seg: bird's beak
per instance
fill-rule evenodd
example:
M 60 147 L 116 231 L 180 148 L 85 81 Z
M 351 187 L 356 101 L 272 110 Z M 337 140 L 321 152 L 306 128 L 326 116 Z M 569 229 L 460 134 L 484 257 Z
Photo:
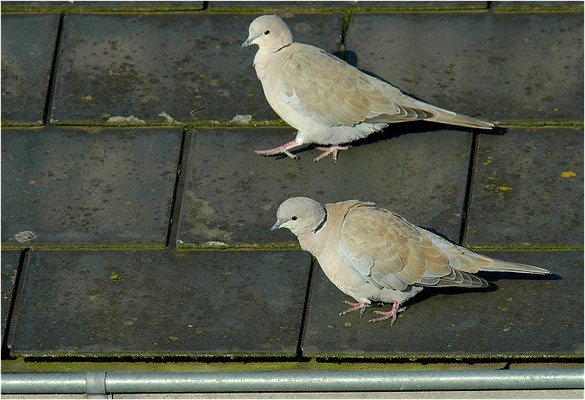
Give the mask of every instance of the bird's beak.
M 260 35 L 259 35 L 255 37 L 249 37 L 241 44 L 241 48 L 247 47 L 253 44 L 252 42 L 262 35 L 261 33 Z
M 251 45 L 251 42 L 257 38 L 248 37 L 241 45 L 241 48 L 247 47 Z
M 271 229 L 269 230 L 274 231 L 280 228 L 282 224 L 283 223 L 277 220 L 271 228 Z

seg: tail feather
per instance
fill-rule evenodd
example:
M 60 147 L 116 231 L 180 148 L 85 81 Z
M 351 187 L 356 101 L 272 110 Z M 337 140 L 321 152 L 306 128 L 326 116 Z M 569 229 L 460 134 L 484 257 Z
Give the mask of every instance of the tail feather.
M 448 110 L 433 106 L 432 113 L 433 115 L 425 120 L 434 122 L 447 124 L 459 126 L 483 129 L 494 129 L 494 124 L 489 122 L 483 121 L 476 118 L 461 114 L 456 113 Z
M 534 266 L 523 264 L 516 263 L 493 259 L 493 264 L 489 266 L 483 266 L 479 269 L 482 271 L 505 272 L 519 273 L 538 274 L 542 275 L 546 274 L 550 274 L 550 271 L 546 269 Z

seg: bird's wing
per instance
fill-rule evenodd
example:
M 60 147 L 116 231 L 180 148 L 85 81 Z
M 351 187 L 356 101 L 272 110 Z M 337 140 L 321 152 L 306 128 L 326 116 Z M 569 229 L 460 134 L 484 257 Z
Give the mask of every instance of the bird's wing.
M 280 97 L 298 111 L 326 125 L 333 126 L 351 126 L 364 122 L 381 122 L 390 123 L 417 120 L 428 118 L 434 114 L 418 108 L 419 102 L 401 93 L 399 89 L 365 74 L 338 58 L 318 48 L 308 45 L 297 44 L 286 57 L 280 69 Z
M 450 264 L 447 256 L 427 238 L 422 234 L 419 228 L 397 215 L 385 210 L 373 207 L 364 206 L 349 211 L 342 225 L 338 250 L 348 267 L 379 288 L 383 287 L 398 290 L 406 290 L 409 285 L 426 286 L 450 286 L 483 287 L 488 284 L 480 278 L 454 268 Z

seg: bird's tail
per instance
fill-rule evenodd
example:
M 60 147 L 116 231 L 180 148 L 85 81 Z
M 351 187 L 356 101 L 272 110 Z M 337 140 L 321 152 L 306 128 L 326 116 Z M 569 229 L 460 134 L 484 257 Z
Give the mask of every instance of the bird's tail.
M 494 261 L 491 265 L 487 266 L 484 265 L 480 267 L 481 271 L 521 273 L 536 274 L 544 275 L 545 274 L 550 274 L 550 271 L 543 268 L 538 267 L 530 265 L 504 261 L 495 259 L 491 259 Z
M 433 106 L 431 111 L 433 116 L 424 120 L 431 121 L 441 123 L 454 125 L 459 126 L 475 128 L 482 129 L 494 129 L 494 124 L 489 122 L 483 121 L 476 118 L 457 113 L 437 107 Z

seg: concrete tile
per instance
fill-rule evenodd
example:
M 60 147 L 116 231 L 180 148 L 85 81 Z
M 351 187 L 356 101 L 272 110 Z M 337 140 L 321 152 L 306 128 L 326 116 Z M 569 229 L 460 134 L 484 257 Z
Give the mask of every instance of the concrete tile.
M 394 357 L 415 359 L 429 357 L 451 358 L 576 357 L 583 357 L 583 252 L 486 252 L 488 256 L 505 260 L 537 265 L 551 270 L 553 276 L 537 276 L 497 273 L 482 273 L 483 277 L 494 284 L 484 290 L 442 289 L 425 289 L 398 319 L 395 325 L 367 322 L 373 314 L 370 308 L 361 320 L 356 312 L 341 317 L 337 314 L 347 307 L 341 303 L 350 299 L 329 282 L 320 268 L 315 268 L 308 306 L 308 314 L 302 346 L 304 355 L 326 357 Z
M 354 13 L 351 18 L 345 42 L 349 61 L 361 69 L 376 74 L 407 92 L 438 106 L 470 115 L 480 114 L 484 119 L 501 121 L 516 120 L 583 120 L 583 19 L 580 13 L 488 13 L 404 13 L 396 14 Z
M 8 315 L 11 305 L 15 281 L 20 259 L 21 251 L 2 251 L 1 254 L 1 319 L 1 329 L 0 334 L 4 337 L 6 325 L 7 325 Z
M 271 148 L 291 140 L 293 132 L 289 129 L 272 128 L 199 130 L 195 133 L 191 150 L 179 227 L 179 237 L 183 245 L 200 244 L 211 241 L 231 244 L 250 243 L 297 243 L 296 238 L 286 230 L 268 231 L 275 221 L 278 205 L 287 198 L 295 196 L 307 196 L 324 203 L 341 201 L 355 198 L 371 201 L 405 216 L 415 223 L 433 229 L 458 241 L 472 136 L 470 132 L 461 131 L 430 131 L 427 125 L 405 125 L 373 136 L 340 155 L 336 165 L 328 158 L 315 163 L 311 161 L 319 152 L 312 150 L 298 152 L 300 160 L 258 156 L 252 151 L 262 148 Z
M 507 246 L 540 245 L 583 246 L 583 130 L 538 128 L 540 129 L 511 129 L 502 136 L 480 134 L 474 169 L 475 173 L 470 202 L 466 243 L 473 246 L 492 245 Z
M 3 14 L 1 18 L 1 65 L 2 105 L 1 118 L 3 123 L 17 123 L 40 124 L 44 123 L 44 114 L 54 52 L 60 18 L 58 14 L 12 15 Z
M 31 130 L 15 129 L 2 131 L 2 243 L 6 245 L 25 246 L 50 245 L 106 245 L 135 244 L 164 246 L 166 239 L 183 131 L 175 128 L 123 129 L 96 129 L 48 128 Z M 36 237 L 31 240 L 16 239 L 14 235 L 31 230 Z
M 21 290 L 22 298 L 13 328 L 14 339 L 10 346 L 12 355 L 57 356 L 149 356 L 179 355 L 188 357 L 203 356 L 294 356 L 296 352 L 311 260 L 309 254 L 298 251 L 167 251 L 131 250 L 127 251 L 32 251 Z
M 166 120 L 160 114 L 165 112 L 176 120 L 184 122 L 206 120 L 229 121 L 238 115 L 251 115 L 254 120 L 277 120 L 277 116 L 268 105 L 252 65 L 255 50 L 239 48 L 248 35 L 248 25 L 257 15 L 195 14 L 92 15 L 70 14 L 65 21 L 63 45 L 57 74 L 55 100 L 51 116 L 53 122 L 107 121 L 114 116 L 134 116 L 140 120 L 160 123 Z M 343 26 L 343 13 L 329 14 L 296 15 L 285 19 L 298 40 L 313 43 L 333 52 L 338 50 Z
M 153 10 L 158 11 L 187 10 L 198 10 L 203 8 L 203 1 L 2 1 L 2 11 L 10 10 L 11 11 L 25 11 L 42 9 L 43 10 L 66 10 L 85 11 L 89 10 L 94 11 L 102 11 L 107 12 L 121 10 L 136 11 Z

